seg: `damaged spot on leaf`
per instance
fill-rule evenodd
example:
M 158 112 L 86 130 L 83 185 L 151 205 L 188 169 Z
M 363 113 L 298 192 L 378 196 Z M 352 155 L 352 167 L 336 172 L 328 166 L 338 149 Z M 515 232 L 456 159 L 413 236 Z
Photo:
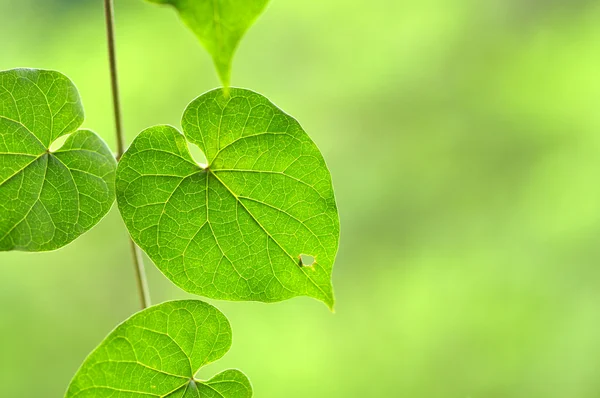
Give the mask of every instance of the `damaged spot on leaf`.
M 305 254 L 301 254 L 300 257 L 300 266 L 307 267 L 313 266 L 315 263 L 315 257 L 310 255 Z

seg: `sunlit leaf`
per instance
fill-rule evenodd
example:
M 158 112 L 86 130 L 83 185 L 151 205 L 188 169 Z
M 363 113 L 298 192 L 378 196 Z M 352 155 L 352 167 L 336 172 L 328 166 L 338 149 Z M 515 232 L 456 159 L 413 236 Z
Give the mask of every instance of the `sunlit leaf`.
M 98 223 L 111 207 L 114 200 L 114 178 L 116 162 L 109 149 L 100 137 L 88 130 L 77 130 L 84 120 L 84 112 L 76 87 L 68 78 L 58 72 L 28 69 L 16 69 L 0 72 L 0 250 L 46 251 L 59 248 L 69 243 Z M 67 140 L 55 151 L 53 147 L 69 133 Z
M 229 350 L 232 341 L 230 325 L 225 316 L 213 306 L 197 300 L 184 300 L 164 303 L 144 310 L 134 315 L 119 326 L 90 354 L 74 377 L 66 394 L 66 398 L 140 398 L 161 397 L 184 398 L 248 398 L 252 396 L 252 388 L 246 376 L 238 370 L 227 370 L 206 381 L 197 380 L 195 376 L 200 368 L 221 358 Z
M 273 302 L 297 296 L 311 296 L 333 306 L 331 275 L 339 238 L 339 221 L 330 174 L 319 150 L 295 119 L 284 113 L 261 95 L 244 89 L 232 89 L 229 96 L 218 90 L 211 91 L 194 100 L 185 111 L 182 122 L 185 137 L 171 126 L 156 126 L 143 131 L 135 140 L 120 162 L 117 172 L 117 199 L 119 208 L 132 237 L 169 279 L 188 292 L 217 299 Z M 208 164 L 203 166 L 195 162 L 188 151 L 188 141 L 198 146 L 205 154 Z
M 236 49 L 242 37 L 255 20 L 262 12 L 269 0 L 147 0 L 154 3 L 169 4 L 175 7 L 184 23 L 191 29 L 211 55 L 219 75 L 224 86 L 229 86 L 230 80 L 232 59 Z

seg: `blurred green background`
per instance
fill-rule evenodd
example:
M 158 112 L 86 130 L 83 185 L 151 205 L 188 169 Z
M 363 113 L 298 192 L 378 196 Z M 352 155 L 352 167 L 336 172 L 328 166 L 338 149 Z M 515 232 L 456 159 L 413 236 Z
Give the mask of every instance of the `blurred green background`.
M 232 321 L 235 343 L 227 356 L 200 373 L 207 377 L 227 367 L 239 367 L 251 377 L 257 398 L 342 397 L 524 397 L 600 397 L 600 91 L 600 3 L 596 0 L 352 0 L 274 0 L 243 41 L 234 63 L 232 84 L 257 90 L 297 118 L 321 148 L 333 174 L 342 223 L 341 245 L 334 273 L 337 301 L 335 315 L 313 299 L 301 298 L 275 304 L 214 302 Z M 42 254 L 4 253 L 0 255 L 0 381 L 2 397 L 60 397 L 85 356 L 120 322 L 139 309 L 124 227 L 115 208 L 96 228 L 60 251 Z M 177 126 L 188 101 L 219 84 L 210 59 L 172 10 L 137 0 L 116 0 L 118 47 L 125 124 L 129 140 L 149 125 L 169 123 Z M 101 0 L 0 0 L 0 69 L 31 67 L 61 70 L 77 83 L 88 115 L 84 126 L 100 133 L 114 149 L 113 127 Z M 146 261 L 154 303 L 186 297 Z

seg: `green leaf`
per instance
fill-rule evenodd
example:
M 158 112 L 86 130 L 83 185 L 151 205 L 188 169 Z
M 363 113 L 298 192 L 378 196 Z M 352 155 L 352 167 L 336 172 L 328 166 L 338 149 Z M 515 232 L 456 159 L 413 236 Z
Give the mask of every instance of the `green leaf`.
M 69 243 L 98 223 L 109 210 L 114 200 L 114 180 L 116 161 L 108 148 L 101 138 L 89 130 L 77 130 L 84 120 L 84 112 L 76 87 L 68 78 L 58 72 L 32 69 L 16 69 L 0 72 L 0 250 L 44 251 L 57 249 Z M 59 150 L 51 150 L 51 144 L 66 134 L 70 134 Z
M 183 300 L 163 303 L 144 310 L 134 315 L 112 331 L 98 347 L 90 354 L 74 377 L 66 393 L 66 398 L 140 398 L 161 397 L 184 398 L 248 398 L 252 396 L 252 387 L 246 376 L 238 370 L 227 370 L 207 381 L 196 380 L 194 376 L 200 368 L 221 358 L 229 350 L 232 341 L 230 325 L 225 316 L 213 306 L 197 300 Z
M 232 300 L 278 301 L 301 295 L 314 297 L 332 307 L 334 299 L 331 283 L 331 274 L 339 238 L 339 221 L 330 174 L 320 152 L 295 119 L 284 113 L 261 95 L 244 89 L 232 89 L 228 97 L 219 89 L 204 94 L 190 104 L 184 114 L 182 122 L 185 137 L 171 126 L 156 126 L 143 131 L 134 141 L 120 162 L 117 172 L 117 200 L 121 213 L 133 239 L 149 256 L 167 277 L 184 290 L 210 298 Z M 196 163 L 189 153 L 186 139 L 203 151 L 209 164 L 204 168 Z M 314 258 L 312 265 L 302 263 L 302 256 Z
M 169 4 L 175 7 L 184 23 L 190 28 L 211 55 L 223 85 L 228 87 L 230 82 L 231 66 L 233 56 L 241 39 L 245 33 L 264 9 L 269 0 L 148 0 L 155 3 Z

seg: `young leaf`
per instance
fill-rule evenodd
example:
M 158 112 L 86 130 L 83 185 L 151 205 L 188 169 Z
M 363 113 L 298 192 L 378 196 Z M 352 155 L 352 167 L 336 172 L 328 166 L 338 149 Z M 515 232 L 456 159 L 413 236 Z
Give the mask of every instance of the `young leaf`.
M 232 339 L 230 325 L 225 316 L 213 306 L 197 300 L 184 300 L 163 303 L 144 310 L 134 315 L 119 326 L 90 354 L 74 377 L 66 393 L 66 398 L 111 398 L 115 397 L 140 398 L 161 397 L 182 398 L 248 398 L 252 396 L 252 387 L 246 376 L 238 370 L 227 370 L 206 381 L 195 380 L 194 376 L 200 368 L 221 358 L 230 348 Z
M 242 37 L 256 19 L 262 12 L 269 0 L 148 0 L 155 3 L 169 4 L 175 7 L 184 23 L 191 29 L 211 55 L 221 80 L 224 86 L 229 86 L 232 60 L 235 51 Z
M 58 72 L 32 69 L 16 69 L 0 72 L 0 250 L 45 251 L 59 248 L 69 243 L 98 223 L 111 207 L 114 200 L 114 180 L 116 161 L 107 146 L 99 136 L 88 130 L 77 130 L 84 120 L 84 112 L 76 87 L 68 78 Z M 59 150 L 50 150 L 51 146 L 58 138 L 70 134 Z
M 167 277 L 184 290 L 210 298 L 232 300 L 278 301 L 301 295 L 314 297 L 332 307 L 334 302 L 331 281 L 331 274 L 339 238 L 339 221 L 330 174 L 320 152 L 295 119 L 284 113 L 261 95 L 244 89 L 232 89 L 228 96 L 218 89 L 200 96 L 190 104 L 184 114 L 182 122 L 185 137 L 171 126 L 156 126 L 143 131 L 134 141 L 120 162 L 117 171 L 117 200 L 121 213 L 133 239 L 149 256 Z M 201 148 L 208 162 L 206 167 L 199 166 L 189 154 L 186 139 Z M 314 259 L 309 265 L 302 262 L 302 255 Z

